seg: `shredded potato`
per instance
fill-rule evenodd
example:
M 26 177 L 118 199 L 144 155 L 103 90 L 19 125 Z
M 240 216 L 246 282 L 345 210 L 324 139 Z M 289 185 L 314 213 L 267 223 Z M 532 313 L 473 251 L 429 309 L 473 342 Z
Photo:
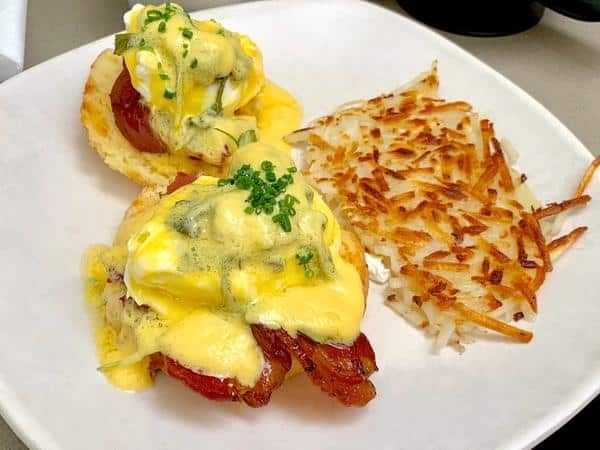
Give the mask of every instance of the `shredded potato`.
M 590 171 L 573 199 L 541 207 L 525 183 L 527 177 L 510 168 L 516 153 L 503 141 L 496 138 L 492 122 L 479 116 L 468 103 L 461 101 L 448 102 L 436 97 L 438 84 L 437 68 L 435 63 L 430 70 L 396 91 L 365 101 L 348 103 L 330 116 L 320 118 L 285 138 L 289 143 L 301 148 L 306 160 L 306 174 L 332 204 L 336 206 L 354 227 L 366 250 L 382 259 L 392 273 L 386 292 L 387 304 L 416 326 L 423 328 L 434 337 L 437 348 L 450 344 L 462 351 L 477 328 L 490 329 L 522 342 L 529 342 L 534 335 L 508 323 L 524 318 L 531 321 L 537 312 L 536 292 L 552 269 L 552 261 L 584 233 L 585 226 L 548 244 L 540 222 L 591 200 L 582 192 L 592 175 Z

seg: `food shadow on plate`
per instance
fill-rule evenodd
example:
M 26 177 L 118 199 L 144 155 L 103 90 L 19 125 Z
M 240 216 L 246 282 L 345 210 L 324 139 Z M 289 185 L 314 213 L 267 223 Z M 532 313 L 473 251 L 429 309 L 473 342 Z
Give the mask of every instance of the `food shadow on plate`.
M 131 201 L 137 194 L 141 187 L 120 173 L 107 166 L 102 159 L 91 147 L 89 143 L 83 127 L 79 125 L 81 129 L 77 135 L 77 139 L 73 146 L 73 150 L 76 154 L 77 162 L 78 166 L 99 189 L 110 196 L 120 199 L 127 203 Z
M 335 424 L 347 424 L 359 419 L 361 415 L 367 413 L 369 405 L 363 408 L 346 407 L 336 400 L 330 397 L 315 386 L 302 374 L 286 381 L 284 385 L 273 393 L 270 403 L 263 408 L 252 408 L 238 402 L 214 401 L 205 398 L 191 390 L 178 381 L 159 373 L 155 386 L 150 393 L 150 403 L 158 403 L 149 407 L 156 408 L 162 412 L 185 422 L 210 425 L 214 423 L 227 424 L 227 419 L 236 418 L 247 423 L 253 423 L 261 419 L 261 414 L 272 412 L 284 415 L 290 419 L 295 419 L 301 422 L 309 422 Z M 376 396 L 373 402 L 378 401 Z

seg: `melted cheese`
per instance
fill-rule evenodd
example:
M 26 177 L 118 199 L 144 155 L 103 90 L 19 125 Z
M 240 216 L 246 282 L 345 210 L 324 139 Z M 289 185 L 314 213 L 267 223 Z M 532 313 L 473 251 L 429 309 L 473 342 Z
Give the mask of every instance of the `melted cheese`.
M 139 379 L 139 388 L 147 385 L 143 374 L 146 355 L 159 350 L 190 369 L 218 377 L 233 377 L 249 387 L 256 382 L 264 363 L 262 354 L 251 333 L 250 323 L 284 329 L 294 337 L 299 331 L 320 342 L 351 343 L 357 335 L 364 310 L 364 300 L 360 278 L 355 268 L 339 256 L 341 231 L 331 212 L 319 196 L 296 174 L 294 183 L 288 186 L 288 192 L 301 199 L 290 234 L 285 232 L 266 215 L 245 214 L 247 191 L 216 186 L 216 178 L 203 177 L 163 198 L 155 208 L 150 220 L 148 211 L 133 217 L 124 226 L 132 235 L 128 243 L 125 276 L 128 292 L 137 304 L 147 306 L 152 314 L 147 320 L 136 318 L 130 321 L 134 330 L 132 338 L 135 343 L 130 351 L 112 355 L 103 348 L 113 349 L 115 342 L 105 343 L 99 341 L 101 362 L 126 361 L 105 370 L 110 381 L 120 387 L 126 385 L 131 389 L 132 379 Z M 264 160 L 271 160 L 282 174 L 292 163 L 284 152 L 262 144 L 252 144 L 239 149 L 232 160 L 232 172 L 246 163 L 256 168 Z M 317 272 L 315 278 L 308 278 L 294 257 L 299 247 L 309 241 L 316 247 L 320 241 L 331 256 L 336 275 Z M 193 239 L 174 229 L 173 223 L 183 202 L 191 202 L 198 226 L 203 230 Z M 87 279 L 102 280 L 103 274 L 91 274 L 88 267 Z M 212 212 L 203 220 L 206 205 Z M 194 247 L 201 251 L 200 257 L 194 257 Z

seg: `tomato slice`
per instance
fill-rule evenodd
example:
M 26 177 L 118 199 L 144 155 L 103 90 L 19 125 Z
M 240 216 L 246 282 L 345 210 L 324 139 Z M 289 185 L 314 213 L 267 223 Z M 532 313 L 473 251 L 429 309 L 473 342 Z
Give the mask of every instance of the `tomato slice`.
M 110 95 L 112 109 L 116 124 L 123 135 L 135 148 L 143 152 L 156 153 L 163 153 L 168 151 L 167 146 L 154 131 L 150 124 L 150 111 L 148 107 L 140 101 L 141 96 L 132 85 L 129 73 L 125 66 L 113 85 Z

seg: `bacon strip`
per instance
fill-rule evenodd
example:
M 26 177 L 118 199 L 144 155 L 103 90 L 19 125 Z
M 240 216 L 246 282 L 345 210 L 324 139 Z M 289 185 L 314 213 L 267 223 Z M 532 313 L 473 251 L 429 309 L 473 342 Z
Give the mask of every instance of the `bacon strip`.
M 263 353 L 265 360 L 265 366 L 255 386 L 242 394 L 242 398 L 245 403 L 252 407 L 258 407 L 266 405 L 269 402 L 272 392 L 283 384 L 285 378 L 291 367 L 292 363 L 291 357 L 288 351 L 276 337 L 273 331 L 261 325 L 252 325 L 251 329 L 254 336 Z
M 295 356 L 300 362 L 310 379 L 325 392 L 341 401 L 346 406 L 363 406 L 375 396 L 375 388 L 367 378 L 377 369 L 374 352 L 366 337 L 361 333 L 351 346 L 336 346 L 328 344 L 320 344 L 303 335 L 293 338 L 281 329 L 275 330 L 259 325 L 251 325 L 252 332 L 264 355 L 265 365 L 255 386 L 251 388 L 242 385 L 233 378 L 219 378 L 205 375 L 192 371 L 166 355 L 157 352 L 151 356 L 149 368 L 152 374 L 160 370 L 183 382 L 193 390 L 212 400 L 231 401 L 242 401 L 252 407 L 261 407 L 269 402 L 272 392 L 283 384 L 292 363 L 291 355 Z
M 190 388 L 207 398 L 213 400 L 219 400 L 240 401 L 240 396 L 237 390 L 235 380 L 228 378 L 222 379 L 197 373 L 183 366 L 176 361 L 169 357 L 159 353 L 158 356 L 152 356 L 157 359 L 162 358 L 162 365 L 158 362 L 154 362 L 153 366 L 160 366 L 163 371 L 172 377 L 178 379 L 183 382 Z
M 377 369 L 374 352 L 365 335 L 361 333 L 351 346 L 337 346 L 317 343 L 305 336 L 301 335 L 294 339 L 283 330 L 274 330 L 278 337 L 298 360 L 313 383 L 321 388 L 325 392 L 347 406 L 363 406 L 376 396 L 375 386 L 367 379 Z

